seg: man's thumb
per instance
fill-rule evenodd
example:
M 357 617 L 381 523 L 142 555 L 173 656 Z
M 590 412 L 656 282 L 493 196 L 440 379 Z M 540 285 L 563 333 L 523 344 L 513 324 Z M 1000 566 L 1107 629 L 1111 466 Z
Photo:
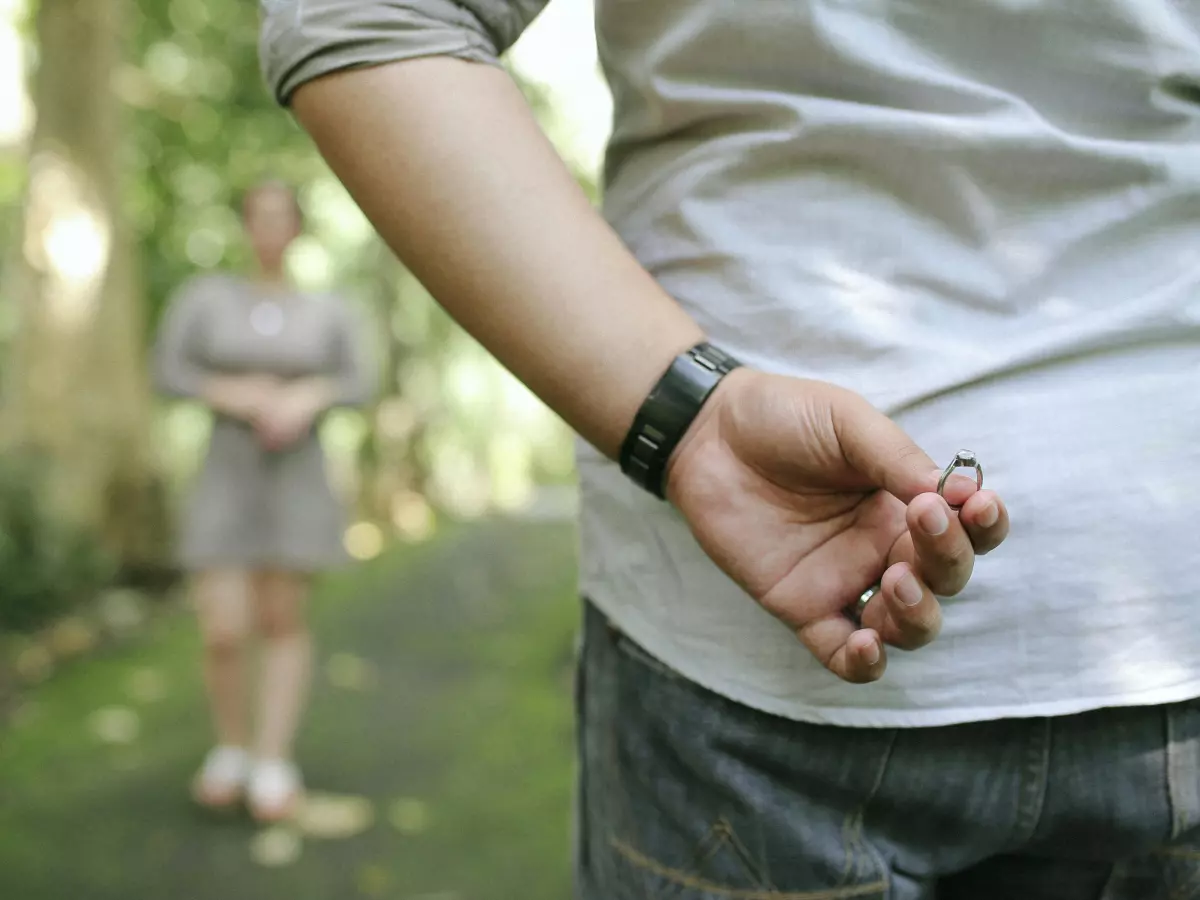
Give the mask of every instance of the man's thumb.
M 874 485 L 887 491 L 907 503 L 919 494 L 936 490 L 940 468 L 899 426 L 861 397 L 850 392 L 840 392 L 834 402 L 832 413 L 834 428 L 844 456 L 851 466 L 866 476 Z

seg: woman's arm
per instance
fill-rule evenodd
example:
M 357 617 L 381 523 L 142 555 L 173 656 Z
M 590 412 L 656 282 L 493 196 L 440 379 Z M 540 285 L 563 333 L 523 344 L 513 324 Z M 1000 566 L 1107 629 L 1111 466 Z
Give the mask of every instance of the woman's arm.
M 334 407 L 353 407 L 367 405 L 378 392 L 380 373 L 376 358 L 369 348 L 366 333 L 362 323 L 345 302 L 339 301 L 331 307 L 331 333 L 336 361 L 336 369 L 330 374 L 300 379 L 288 385 L 287 389 L 316 416 Z
M 198 352 L 196 342 L 203 328 L 209 298 L 203 282 L 196 282 L 183 289 L 170 303 L 159 330 L 153 353 L 153 382 L 157 390 L 168 396 L 199 400 L 215 412 L 248 421 L 257 413 L 268 391 L 273 388 L 272 380 L 259 376 L 231 376 L 214 373 L 206 367 Z
M 592 206 L 540 130 L 522 94 L 503 69 L 439 56 L 337 74 L 305 84 L 293 95 L 293 109 L 336 172 L 390 245 L 454 317 L 591 443 L 614 457 L 639 405 L 675 355 L 702 339 L 702 331 L 637 262 Z

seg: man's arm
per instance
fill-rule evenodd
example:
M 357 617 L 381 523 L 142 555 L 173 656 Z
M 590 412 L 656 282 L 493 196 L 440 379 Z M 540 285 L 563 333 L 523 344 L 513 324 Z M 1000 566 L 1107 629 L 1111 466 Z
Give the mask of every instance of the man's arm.
M 640 404 L 674 356 L 703 338 L 701 330 L 643 269 L 597 213 L 540 130 L 520 91 L 503 69 L 439 56 L 336 74 L 307 83 L 291 98 L 294 112 L 380 233 L 453 317 L 593 445 L 614 458 Z
M 307 81 L 290 97 L 298 118 L 384 238 L 456 319 L 585 438 L 614 458 L 642 401 L 675 355 L 702 339 L 701 329 L 638 263 L 589 203 L 540 131 L 522 96 L 503 69 L 434 56 L 327 74 Z M 675 451 L 666 491 L 707 554 L 768 611 L 788 626 L 824 665 L 846 681 L 873 681 L 884 672 L 883 642 L 914 650 L 937 636 L 942 616 L 935 594 L 953 595 L 967 584 L 976 556 L 1000 544 L 1009 527 L 1002 503 L 992 491 L 956 492 L 957 517 L 937 494 L 938 468 L 899 428 L 860 397 L 832 385 L 737 369 L 722 381 Z M 843 612 L 871 583 L 881 584 L 882 599 L 867 606 L 860 627 Z

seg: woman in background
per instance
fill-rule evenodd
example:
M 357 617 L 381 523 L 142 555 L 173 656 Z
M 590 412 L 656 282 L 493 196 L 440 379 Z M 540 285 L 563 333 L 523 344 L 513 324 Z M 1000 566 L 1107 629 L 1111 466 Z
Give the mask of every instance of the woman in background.
M 206 460 L 181 522 L 181 562 L 194 576 L 193 594 L 203 635 L 205 676 L 217 742 L 194 779 L 193 796 L 205 807 L 225 808 L 244 800 L 259 821 L 276 821 L 292 815 L 302 797 L 302 778 L 292 759 L 293 740 L 306 698 L 312 651 L 304 610 L 311 575 L 345 560 L 342 542 L 344 515 L 328 484 L 316 424 L 331 406 L 365 404 L 375 388 L 375 373 L 347 307 L 335 299 L 304 294 L 285 275 L 285 253 L 302 228 L 300 205 L 288 186 L 268 181 L 253 188 L 244 198 L 243 221 L 258 267 L 252 277 L 205 276 L 187 285 L 170 304 L 155 349 L 157 387 L 169 395 L 197 399 L 213 410 L 215 421 Z M 246 644 L 253 631 L 262 643 L 256 730 L 251 734 L 247 712 Z

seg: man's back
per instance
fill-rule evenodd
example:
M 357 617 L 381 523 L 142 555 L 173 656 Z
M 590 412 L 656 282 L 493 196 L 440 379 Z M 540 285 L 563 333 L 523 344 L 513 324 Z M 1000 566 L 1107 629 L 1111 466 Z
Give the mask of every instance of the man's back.
M 583 445 L 585 591 L 634 640 L 691 679 L 750 705 L 791 717 L 853 725 L 923 725 L 1013 715 L 1059 714 L 1102 705 L 1165 702 L 1200 695 L 1200 611 L 1191 602 L 1189 511 L 1200 496 L 1197 380 L 1200 368 L 1200 1 L 1055 2 L 829 0 L 804 4 L 721 0 L 599 0 L 598 37 L 617 107 L 606 198 L 607 216 L 641 261 L 717 342 L 753 365 L 848 386 L 893 415 L 922 446 L 949 459 L 961 445 L 975 450 L 1014 511 L 1014 535 L 947 610 L 943 639 L 920 653 L 894 659 L 888 679 L 867 687 L 841 684 L 725 577 L 695 545 L 680 517 L 627 483 L 612 465 Z

